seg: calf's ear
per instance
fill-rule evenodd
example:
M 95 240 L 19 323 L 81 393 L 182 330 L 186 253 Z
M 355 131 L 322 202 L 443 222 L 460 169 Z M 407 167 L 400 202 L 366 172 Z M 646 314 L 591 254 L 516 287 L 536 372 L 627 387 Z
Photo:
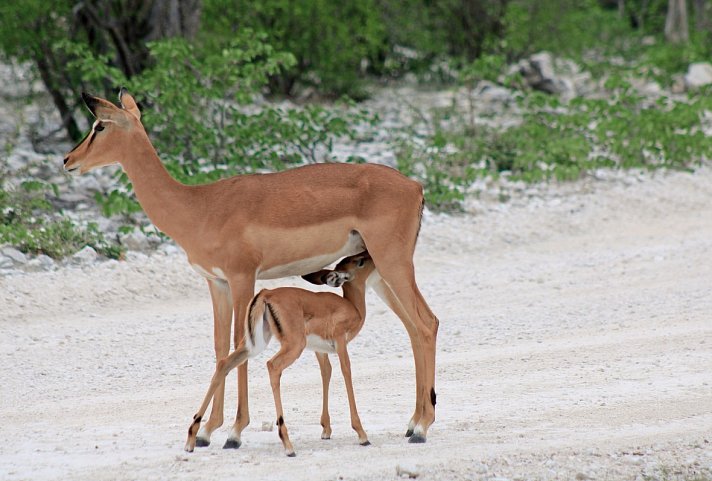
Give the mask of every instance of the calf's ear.
M 327 284 L 327 275 L 332 272 L 331 270 L 323 269 L 322 270 L 302 276 L 303 279 L 313 284 L 318 285 L 322 285 Z

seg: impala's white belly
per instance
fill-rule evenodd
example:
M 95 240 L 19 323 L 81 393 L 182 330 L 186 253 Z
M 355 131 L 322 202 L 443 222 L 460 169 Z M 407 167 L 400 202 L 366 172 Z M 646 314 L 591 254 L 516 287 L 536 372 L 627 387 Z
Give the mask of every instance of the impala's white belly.
M 347 238 L 346 242 L 338 251 L 331 253 L 323 254 L 282 265 L 272 267 L 266 270 L 260 271 L 256 274 L 258 279 L 273 279 L 296 275 L 305 275 L 319 270 L 333 262 L 346 256 L 357 254 L 365 250 L 365 245 L 362 238 L 358 232 L 352 231 Z
M 325 353 L 336 353 L 335 341 L 331 340 L 324 339 L 317 335 L 313 334 L 308 334 L 306 341 L 306 348 L 316 352 Z

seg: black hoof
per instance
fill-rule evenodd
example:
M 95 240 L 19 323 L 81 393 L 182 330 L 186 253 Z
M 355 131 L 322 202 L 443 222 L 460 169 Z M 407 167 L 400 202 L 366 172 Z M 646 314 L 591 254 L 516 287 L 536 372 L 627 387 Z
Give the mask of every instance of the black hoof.
M 414 431 L 412 430 L 414 429 L 408 429 L 405 434 L 405 437 L 410 437 L 412 436 Z
M 426 438 L 424 436 L 416 434 L 415 434 L 411 436 L 408 442 L 411 443 L 424 443 L 426 442 Z
M 366 441 L 362 443 L 359 444 L 362 446 L 369 446 L 371 445 L 370 441 L 366 440 L 368 441 Z
M 236 449 L 240 448 L 241 444 L 241 441 L 232 439 L 227 439 L 224 445 L 223 444 L 223 449 Z
M 286 455 L 289 457 L 296 457 L 296 453 L 292 452 L 292 453 Z
M 208 447 L 210 444 L 210 440 L 207 440 L 203 438 L 196 438 L 196 441 L 195 446 L 198 447 Z

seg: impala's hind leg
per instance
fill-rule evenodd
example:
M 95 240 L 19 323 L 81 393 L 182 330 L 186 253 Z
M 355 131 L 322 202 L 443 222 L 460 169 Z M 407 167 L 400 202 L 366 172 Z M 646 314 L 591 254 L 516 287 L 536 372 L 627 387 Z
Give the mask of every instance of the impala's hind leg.
M 224 381 L 226 376 L 231 370 L 245 362 L 249 355 L 249 351 L 246 346 L 241 345 L 238 349 L 224 359 L 218 362 L 216 369 L 207 392 L 201 405 L 194 417 L 188 432 L 188 437 L 185 447 L 185 451 L 192 452 L 196 444 L 196 436 L 200 427 L 200 423 L 207 408 L 214 396 L 220 386 L 224 386 Z
M 389 240 L 363 232 L 362 235 L 379 274 L 391 292 L 393 304 L 401 306 L 395 312 L 404 324 L 410 337 L 415 361 L 417 394 L 416 399 L 416 413 L 411 420 L 417 419 L 410 442 L 419 443 L 425 442 L 428 428 L 435 420 L 435 403 L 436 399 L 434 387 L 436 341 L 439 322 L 428 306 L 417 287 L 412 259 L 413 251 L 411 247 L 388 242 Z
M 282 404 L 281 400 L 280 381 L 282 372 L 298 358 L 303 351 L 306 345 L 306 339 L 302 338 L 298 343 L 290 344 L 282 339 L 282 344 L 280 349 L 267 363 L 275 405 L 277 417 L 278 434 L 283 444 L 287 456 L 292 457 L 296 455 L 292 444 L 289 438 L 287 428 L 284 421 Z
M 321 419 L 321 425 L 323 429 L 321 436 L 321 439 L 330 439 L 332 431 L 330 423 L 330 418 L 328 405 L 329 387 L 332 371 L 332 367 L 327 353 L 315 352 L 320 367 L 323 389 L 323 399 Z
M 410 321 L 392 291 L 378 273 L 374 272 L 369 280 L 369 284 L 383 301 L 402 321 L 409 335 L 410 340 L 413 353 L 422 352 L 421 346 L 415 344 L 418 340 L 417 333 L 415 326 Z M 423 409 L 423 404 L 424 398 L 420 394 L 423 389 L 423 383 L 422 376 L 416 375 L 416 404 L 414 412 L 408 424 L 405 437 L 411 437 L 415 427 L 420 419 Z M 423 357 L 414 355 L 415 369 L 418 374 L 424 372 Z
M 214 346 L 217 363 L 228 355 L 230 348 L 230 336 L 233 311 L 231 292 L 226 282 L 218 280 L 214 281 L 209 280 L 208 284 L 210 291 L 213 309 L 214 321 Z M 201 427 L 197 435 L 196 446 L 200 447 L 209 446 L 212 432 L 223 424 L 224 392 L 224 378 L 216 388 L 213 398 L 213 404 L 208 422 Z
M 352 428 L 358 433 L 359 443 L 363 446 L 371 445 L 362 426 L 360 418 L 357 411 L 352 381 L 351 372 L 350 361 L 346 345 L 346 341 L 343 337 L 335 342 L 342 372 L 346 387 L 349 404 L 351 421 Z

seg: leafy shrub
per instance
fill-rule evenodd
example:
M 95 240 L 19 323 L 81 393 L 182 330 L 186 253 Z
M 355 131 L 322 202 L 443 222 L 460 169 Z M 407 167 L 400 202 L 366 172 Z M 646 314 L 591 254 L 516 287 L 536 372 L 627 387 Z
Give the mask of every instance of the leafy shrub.
M 26 253 L 38 254 L 42 253 L 55 258 L 61 258 L 72 254 L 86 246 L 91 246 L 99 253 L 111 258 L 119 258 L 125 250 L 117 243 L 108 241 L 99 230 L 96 224 L 90 223 L 82 227 L 54 212 L 54 209 L 47 199 L 48 191 L 54 187 L 42 181 L 33 180 L 21 183 L 19 189 L 7 190 L 0 188 L 0 244 L 7 243 Z
M 497 176 L 502 172 L 509 172 L 512 178 L 532 182 L 554 179 L 561 181 L 573 180 L 596 168 L 687 168 L 712 157 L 712 138 L 704 132 L 703 121 L 709 122 L 712 100 L 708 92 L 695 93 L 683 102 L 662 97 L 654 103 L 641 97 L 622 76 L 612 76 L 606 84 L 610 96 L 601 99 L 577 98 L 564 105 L 556 97 L 534 92 L 521 98 L 524 115 L 520 125 L 501 130 L 470 124 L 473 115 L 458 111 L 455 107 L 420 115 L 419 119 L 429 119 L 428 135 L 402 140 L 398 153 L 399 166 L 405 173 L 421 180 L 426 188 L 426 199 L 432 208 L 443 210 L 458 210 L 464 198 L 464 190 L 475 178 L 486 175 Z
M 316 86 L 324 94 L 348 95 L 354 98 L 362 98 L 364 94 L 361 84 L 364 61 L 373 61 L 384 44 L 384 27 L 376 0 L 346 0 L 335 2 L 328 0 L 307 0 L 296 2 L 288 0 L 264 0 L 257 2 L 250 0 L 211 0 L 205 2 L 203 18 L 211 18 L 211 27 L 203 29 L 202 36 L 207 42 L 214 41 L 221 43 L 246 30 L 264 32 L 265 40 L 279 50 L 290 52 L 296 59 L 288 68 L 271 74 L 273 90 L 285 94 L 291 94 L 296 81 Z

